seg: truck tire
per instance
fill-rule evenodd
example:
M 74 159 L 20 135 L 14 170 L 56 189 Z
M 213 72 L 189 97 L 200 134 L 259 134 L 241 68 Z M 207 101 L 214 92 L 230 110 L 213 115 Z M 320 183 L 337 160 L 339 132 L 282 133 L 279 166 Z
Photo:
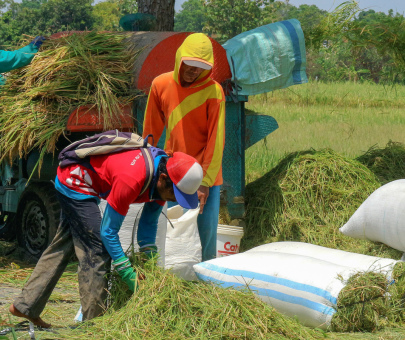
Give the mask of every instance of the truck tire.
M 55 235 L 59 224 L 60 214 L 60 206 L 56 196 L 56 192 L 54 187 L 47 183 L 36 183 L 31 185 L 24 191 L 18 207 L 17 222 L 17 238 L 19 245 L 35 258 L 39 258 L 50 243 Z
M 16 234 L 15 225 L 14 220 L 15 222 L 15 214 L 7 212 L 2 212 L 0 216 L 0 240 L 4 240 L 9 241 L 15 239 Z

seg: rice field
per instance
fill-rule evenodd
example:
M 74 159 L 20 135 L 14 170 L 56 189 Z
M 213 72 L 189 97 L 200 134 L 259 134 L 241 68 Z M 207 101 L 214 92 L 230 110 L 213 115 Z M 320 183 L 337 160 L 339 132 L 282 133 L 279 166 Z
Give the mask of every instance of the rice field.
M 249 249 L 262 237 L 261 242 L 290 239 L 313 243 L 359 253 L 400 259 L 401 253 L 377 243 L 355 240 L 339 235 L 338 228 L 356 209 L 359 204 L 377 187 L 394 178 L 405 178 L 404 150 L 405 138 L 405 86 L 389 87 L 375 84 L 329 83 L 312 82 L 304 85 L 296 86 L 266 94 L 250 97 L 246 107 L 249 113 L 271 115 L 278 121 L 279 128 L 265 139 L 248 149 L 246 153 L 246 168 L 247 230 L 248 238 L 241 242 Z M 388 325 L 383 331 L 367 333 L 328 333 L 328 337 L 335 339 L 405 339 L 405 330 L 400 323 Z M 344 171 L 360 171 L 364 164 L 371 170 L 366 177 L 359 175 L 354 176 L 364 179 L 364 188 L 357 189 L 358 179 L 348 188 L 344 183 L 352 176 Z M 348 202 L 347 208 L 326 209 L 323 218 L 322 206 L 310 197 L 320 189 L 316 199 L 326 203 L 326 199 L 334 200 L 334 204 Z M 331 186 L 337 191 L 333 196 L 328 193 L 327 186 Z M 377 169 L 375 158 L 385 165 Z M 359 202 L 355 202 L 354 192 L 358 189 Z M 316 158 L 315 169 L 307 163 Z M 303 237 L 298 232 L 312 232 Z M 263 209 L 263 216 L 254 213 Z M 329 162 L 329 152 L 332 157 Z
M 234 323 L 231 317 L 222 319 L 223 313 L 213 301 L 203 298 L 196 300 L 196 288 L 163 273 L 159 273 L 144 282 L 145 288 L 150 294 L 141 295 L 127 304 L 128 309 L 123 309 L 96 320 L 93 324 L 74 330 L 67 328 L 75 325 L 73 319 L 79 304 L 75 271 L 74 264 L 64 276 L 60 286 L 65 286 L 68 290 L 55 292 L 44 317 L 60 327 L 56 333 L 38 332 L 38 338 L 45 339 L 100 339 L 141 338 L 162 339 L 163 334 L 170 334 L 173 339 L 206 338 L 225 339 L 236 338 L 259 339 L 317 339 L 322 338 L 336 340 L 368 339 L 375 340 L 397 340 L 405 338 L 405 328 L 399 324 L 388 325 L 381 331 L 364 333 L 324 333 L 301 326 L 292 319 L 287 319 L 266 308 L 268 318 L 255 325 L 256 315 L 263 313 L 252 295 L 248 297 L 250 309 L 242 310 L 237 302 L 243 298 L 236 293 L 219 291 L 211 287 L 200 286 L 209 296 L 216 296 L 219 302 L 231 301 L 230 309 L 225 311 L 225 315 L 243 316 L 243 325 Z M 405 86 L 385 87 L 381 85 L 344 83 L 336 84 L 325 84 L 313 82 L 263 95 L 251 96 L 245 107 L 252 112 L 271 115 L 278 121 L 279 129 L 260 142 L 248 149 L 246 156 L 246 179 L 248 183 L 264 176 L 274 169 L 287 154 L 312 149 L 319 150 L 329 148 L 326 157 L 337 159 L 342 165 L 336 169 L 346 169 L 347 158 L 353 159 L 363 155 L 373 146 L 384 147 L 390 141 L 405 143 L 404 129 L 405 125 Z M 20 268 L 14 260 L 3 258 L 4 262 L 0 261 L 0 287 L 22 287 L 33 268 Z M 6 304 L 0 305 L 0 322 L 3 326 L 21 321 L 15 318 L 8 319 Z M 369 184 L 371 190 L 379 185 L 377 178 L 364 176 L 364 186 L 357 191 L 365 195 Z M 286 195 L 300 191 L 289 183 Z M 16 332 L 19 339 L 29 339 L 28 333 Z M 212 337 L 204 337 L 207 325 L 211 327 Z M 337 197 L 345 197 L 344 188 L 340 188 Z M 321 224 L 330 225 L 325 214 Z M 309 224 L 310 214 L 305 212 L 308 219 L 302 221 Z M 246 326 L 244 336 L 238 330 Z M 363 170 L 354 165 L 355 172 Z M 299 222 L 302 216 L 295 216 L 295 220 Z M 343 174 L 343 179 L 349 179 L 347 174 Z M 297 160 L 297 164 L 302 165 L 302 160 Z M 212 316 L 206 319 L 206 312 Z M 343 211 L 338 206 L 335 211 Z M 156 312 L 150 315 L 151 308 Z M 290 205 L 289 212 L 295 208 Z M 323 156 L 317 153 L 314 157 Z M 190 304 L 183 303 L 190 300 Z
M 268 136 L 265 140 L 258 143 L 248 149 L 246 155 L 246 181 L 250 182 L 266 173 L 277 164 L 280 159 L 288 153 L 312 148 L 316 149 L 329 148 L 346 157 L 354 158 L 361 155 L 374 145 L 383 147 L 391 140 L 395 142 L 405 143 L 405 86 L 386 86 L 367 83 L 363 84 L 349 83 L 331 83 L 309 82 L 311 83 L 295 86 L 270 93 L 250 97 L 246 107 L 247 111 L 273 116 L 279 124 L 279 129 Z

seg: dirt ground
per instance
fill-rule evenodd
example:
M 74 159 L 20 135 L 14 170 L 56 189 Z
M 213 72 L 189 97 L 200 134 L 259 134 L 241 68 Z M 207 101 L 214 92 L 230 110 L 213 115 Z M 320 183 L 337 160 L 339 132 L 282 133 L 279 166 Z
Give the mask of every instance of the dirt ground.
M 20 292 L 24 284 L 28 279 L 32 271 L 35 266 L 36 260 L 27 256 L 15 243 L 0 241 L 0 339 L 33 339 L 28 332 L 29 326 L 23 319 L 12 316 L 8 311 L 9 306 Z M 51 331 L 40 330 L 35 327 L 34 336 L 37 339 L 65 339 L 70 337 L 62 334 L 68 331 L 70 327 L 74 327 L 78 324 L 73 320 L 80 306 L 77 278 L 77 264 L 72 262 L 68 267 L 56 287 L 44 311 L 41 316 L 45 321 L 50 322 L 53 326 Z M 6 333 L 14 327 L 14 335 L 12 332 Z

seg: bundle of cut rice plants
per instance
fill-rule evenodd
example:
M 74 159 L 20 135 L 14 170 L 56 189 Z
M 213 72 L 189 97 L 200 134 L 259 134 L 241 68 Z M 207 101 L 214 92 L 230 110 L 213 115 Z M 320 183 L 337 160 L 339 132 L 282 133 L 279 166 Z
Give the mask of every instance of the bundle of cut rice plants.
M 109 283 L 108 296 L 108 305 L 111 310 L 117 310 L 123 307 L 131 299 L 132 293 L 125 282 L 121 279 L 118 273 L 114 269 L 109 275 L 108 279 Z M 145 253 L 139 252 L 134 252 L 134 248 L 131 244 L 131 248 L 127 255 L 137 275 L 136 289 L 139 289 L 140 282 L 145 276 L 145 269 L 150 271 L 150 268 L 157 266 L 158 258 L 157 254 L 149 258 Z
M 401 143 L 389 141 L 385 148 L 380 148 L 376 145 L 373 146 L 362 155 L 357 158 L 356 159 L 370 169 L 378 178 L 382 184 L 384 184 L 399 179 L 405 178 L 405 146 Z
M 339 294 L 337 302 L 337 311 L 333 316 L 331 323 L 331 327 L 333 331 L 342 332 L 372 332 L 383 328 L 387 323 L 387 318 L 390 306 L 389 299 L 387 292 L 387 287 L 388 283 L 385 274 L 369 272 L 367 273 L 358 273 L 354 275 L 348 280 L 347 285 L 343 288 Z
M 338 332 L 354 332 L 358 331 L 365 332 L 373 332 L 380 329 L 388 325 L 395 326 L 402 325 L 405 318 L 405 262 L 398 262 L 393 268 L 391 282 L 388 282 L 387 278 L 384 274 L 370 272 L 364 273 L 358 273 L 352 276 L 339 294 L 337 302 L 337 311 L 332 318 L 331 329 Z
M 259 179 L 247 185 L 246 190 L 246 232 L 241 244 L 244 249 L 270 242 L 288 240 L 305 242 L 332 248 L 378 256 L 396 258 L 400 257 L 399 253 L 383 245 L 376 245 L 364 240 L 354 240 L 339 233 L 338 229 L 344 225 L 360 204 L 374 191 L 380 186 L 378 179 L 369 169 L 356 160 L 348 159 L 329 149 L 319 150 L 311 150 L 292 153 L 286 156 L 276 167 Z
M 230 339 L 303 339 L 307 340 L 325 338 L 321 331 L 309 329 L 299 324 L 296 320 L 283 316 L 264 303 L 253 293 L 249 291 L 240 291 L 201 282 L 192 282 L 186 281 L 154 265 L 149 265 L 149 260 L 143 269 L 146 279 L 141 281 L 139 289 L 121 309 L 112 308 L 102 317 L 95 319 L 69 334 L 69 338 L 94 339 L 92 338 L 117 339 Z
M 398 262 L 395 266 L 392 275 L 392 282 L 389 283 L 388 289 L 390 300 L 390 307 L 389 320 L 394 323 L 404 324 L 403 323 L 405 320 L 405 262 Z
M 43 46 L 28 66 L 11 72 L 0 94 L 0 150 L 1 159 L 27 155 L 34 148 L 42 149 L 42 153 L 55 151 L 55 144 L 65 129 L 69 115 L 79 106 L 86 106 L 90 108 L 96 108 L 102 118 L 105 130 L 114 128 L 122 109 L 122 105 L 130 104 L 136 95 L 135 91 L 131 89 L 133 74 L 133 65 L 138 52 L 133 44 L 126 44 L 125 40 L 129 33 L 110 33 L 84 32 L 61 37 L 57 39 L 49 39 L 44 42 Z

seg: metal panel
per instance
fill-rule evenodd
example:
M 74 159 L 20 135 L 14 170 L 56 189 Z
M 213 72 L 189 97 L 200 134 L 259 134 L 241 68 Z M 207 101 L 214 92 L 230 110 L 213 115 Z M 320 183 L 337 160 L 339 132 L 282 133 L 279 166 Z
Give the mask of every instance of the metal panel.
M 247 96 L 239 96 L 237 103 L 230 97 L 226 97 L 226 133 L 224 154 L 222 163 L 223 167 L 223 173 L 224 183 L 222 187 L 222 203 L 226 205 L 231 219 L 242 218 L 244 214 L 245 174 L 245 114 L 244 105 L 247 100 Z
M 274 131 L 278 128 L 278 123 L 273 117 L 264 115 L 246 115 L 245 122 L 246 122 L 245 135 L 245 150 L 257 142 L 261 140 Z

